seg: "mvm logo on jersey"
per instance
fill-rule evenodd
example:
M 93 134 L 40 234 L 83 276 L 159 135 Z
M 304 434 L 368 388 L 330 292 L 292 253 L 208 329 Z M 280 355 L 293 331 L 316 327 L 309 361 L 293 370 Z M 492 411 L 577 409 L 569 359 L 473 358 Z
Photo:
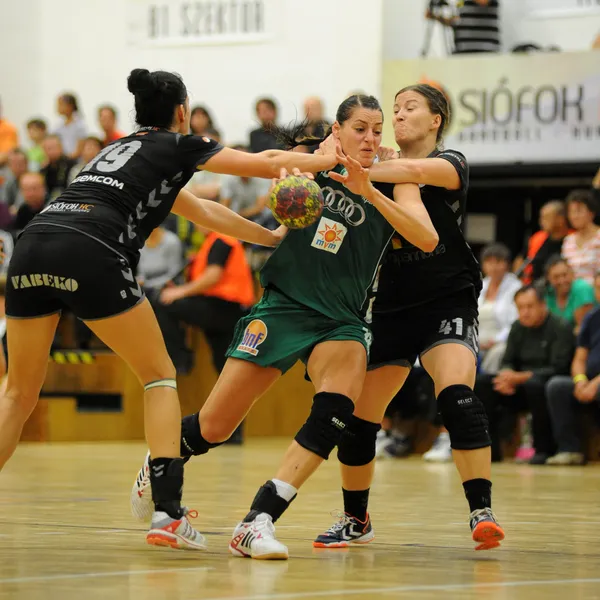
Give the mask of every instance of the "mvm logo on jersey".
M 261 320 L 255 319 L 249 323 L 244 332 L 243 338 L 237 349 L 238 351 L 248 353 L 255 356 L 259 353 L 258 347 L 264 342 L 268 334 L 267 325 Z
M 344 225 L 322 216 L 313 239 L 311 246 L 324 251 L 336 254 L 341 246 L 348 229 Z

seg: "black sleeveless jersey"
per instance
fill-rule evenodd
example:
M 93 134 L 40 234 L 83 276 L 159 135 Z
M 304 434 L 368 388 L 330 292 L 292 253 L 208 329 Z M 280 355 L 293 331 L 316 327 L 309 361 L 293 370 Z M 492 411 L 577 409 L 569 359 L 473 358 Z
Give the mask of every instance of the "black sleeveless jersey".
M 198 168 L 224 147 L 206 137 L 180 134 L 157 128 L 143 128 L 110 144 L 88 163 L 61 196 L 47 206 L 28 226 L 49 231 L 66 228 L 92 236 L 125 256 L 133 266 L 137 264 L 139 253 L 151 231 L 162 223 L 169 214 L 179 192 Z
M 429 158 L 440 158 L 448 161 L 456 168 L 462 185 L 458 191 L 427 185 L 421 186 L 421 197 L 439 236 L 439 244 L 432 253 L 424 252 L 411 244 L 396 232 L 393 237 L 380 271 L 373 308 L 373 313 L 388 313 L 426 304 L 470 287 L 477 296 L 481 286 L 481 274 L 479 265 L 466 241 L 462 229 L 466 211 L 466 199 L 469 181 L 469 170 L 465 157 L 457 151 L 447 150 L 432 153 Z

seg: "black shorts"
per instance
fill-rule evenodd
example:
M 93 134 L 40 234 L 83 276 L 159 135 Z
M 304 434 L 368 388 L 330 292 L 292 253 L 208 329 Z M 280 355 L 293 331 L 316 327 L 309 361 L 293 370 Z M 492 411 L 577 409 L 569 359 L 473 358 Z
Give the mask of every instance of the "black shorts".
M 97 320 L 117 315 L 132 308 L 143 300 L 144 294 L 137 282 L 127 259 L 107 245 L 85 234 L 56 227 L 56 232 L 46 230 L 38 232 L 34 226 L 22 233 L 15 247 L 8 269 L 6 287 L 6 316 L 13 318 L 33 318 L 59 313 L 65 308 L 83 320 Z
M 369 365 L 370 370 L 387 365 L 394 365 L 412 367 L 417 358 L 438 345 L 450 343 L 460 344 L 469 348 L 477 358 L 478 350 L 478 311 L 474 291 L 468 289 L 430 303 L 394 313 L 374 314 L 371 326 L 373 334 Z

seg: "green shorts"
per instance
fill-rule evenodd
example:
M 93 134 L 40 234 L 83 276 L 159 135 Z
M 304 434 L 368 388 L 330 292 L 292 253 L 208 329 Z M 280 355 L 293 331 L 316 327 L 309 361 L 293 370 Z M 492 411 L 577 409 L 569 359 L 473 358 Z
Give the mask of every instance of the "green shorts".
M 368 356 L 372 337 L 369 328 L 359 321 L 355 324 L 336 321 L 313 309 L 300 304 L 272 289 L 267 289 L 259 302 L 248 315 L 239 320 L 236 326 L 232 342 L 225 356 L 248 361 L 264 367 L 274 367 L 285 373 L 300 359 L 306 364 L 314 347 L 318 344 L 327 341 L 357 341 L 363 345 Z

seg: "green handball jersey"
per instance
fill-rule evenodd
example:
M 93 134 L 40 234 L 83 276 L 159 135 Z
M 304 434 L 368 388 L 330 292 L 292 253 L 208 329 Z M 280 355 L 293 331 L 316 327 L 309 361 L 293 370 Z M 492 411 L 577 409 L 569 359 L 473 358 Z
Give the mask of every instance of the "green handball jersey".
M 368 293 L 376 275 L 379 264 L 393 232 L 393 228 L 376 208 L 362 197 L 353 194 L 341 184 L 331 179 L 323 172 L 315 178 L 322 190 L 324 201 L 324 211 L 315 224 L 301 230 L 291 230 L 263 267 L 261 277 L 262 287 L 276 289 L 298 303 L 311 308 L 337 321 L 351 323 L 363 320 L 367 307 Z M 393 200 L 393 184 L 375 184 L 378 190 Z M 341 173 L 345 167 L 338 165 L 335 170 Z

